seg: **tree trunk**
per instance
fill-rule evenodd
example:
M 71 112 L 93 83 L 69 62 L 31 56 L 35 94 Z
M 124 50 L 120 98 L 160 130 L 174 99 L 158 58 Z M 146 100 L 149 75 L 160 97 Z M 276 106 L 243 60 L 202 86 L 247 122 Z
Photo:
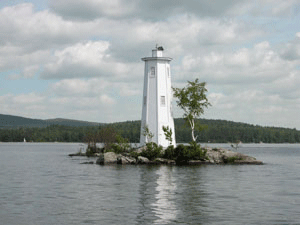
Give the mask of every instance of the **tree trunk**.
M 197 137 L 195 137 L 194 132 L 195 125 L 194 120 L 195 119 L 188 119 L 191 127 L 192 133 L 192 138 L 193 142 L 195 142 Z

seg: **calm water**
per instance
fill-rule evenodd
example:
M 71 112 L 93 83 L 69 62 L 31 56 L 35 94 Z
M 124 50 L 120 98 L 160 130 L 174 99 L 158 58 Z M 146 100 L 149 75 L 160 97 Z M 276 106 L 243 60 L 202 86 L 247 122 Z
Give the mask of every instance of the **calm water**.
M 88 161 L 85 157 L 68 157 L 69 153 L 78 152 L 80 144 L 68 144 L 4 143 L 0 143 L 0 224 L 300 224 L 300 145 L 244 145 L 238 150 L 264 161 L 265 165 L 219 166 L 215 165 L 186 167 L 164 166 L 146 166 L 121 165 L 109 166 L 79 164 Z

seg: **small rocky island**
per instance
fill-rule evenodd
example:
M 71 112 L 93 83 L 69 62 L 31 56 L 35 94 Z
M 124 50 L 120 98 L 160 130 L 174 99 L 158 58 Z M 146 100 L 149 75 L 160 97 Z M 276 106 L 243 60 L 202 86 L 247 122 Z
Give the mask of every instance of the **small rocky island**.
M 222 148 L 200 147 L 200 145 L 196 144 L 198 150 L 196 151 L 187 148 L 190 146 L 179 145 L 175 148 L 172 146 L 164 150 L 156 145 L 150 147 L 149 143 L 146 146 L 128 151 L 111 151 L 105 152 L 100 149 L 91 154 L 89 149 L 87 149 L 87 153 L 81 153 L 71 154 L 68 156 L 80 156 L 97 157 L 96 163 L 101 165 L 116 164 L 130 164 L 134 165 L 141 164 L 155 164 L 178 165 L 199 165 L 222 164 L 235 164 L 240 165 L 244 164 L 259 165 L 264 163 L 255 158 L 241 153 Z M 92 164 L 95 162 L 93 161 L 83 163 L 86 164 Z

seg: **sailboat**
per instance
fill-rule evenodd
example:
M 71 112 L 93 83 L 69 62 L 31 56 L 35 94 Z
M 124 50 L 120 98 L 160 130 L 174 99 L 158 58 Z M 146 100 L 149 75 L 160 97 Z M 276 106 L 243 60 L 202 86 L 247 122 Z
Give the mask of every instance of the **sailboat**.
M 24 137 L 24 142 L 25 144 L 26 140 Z

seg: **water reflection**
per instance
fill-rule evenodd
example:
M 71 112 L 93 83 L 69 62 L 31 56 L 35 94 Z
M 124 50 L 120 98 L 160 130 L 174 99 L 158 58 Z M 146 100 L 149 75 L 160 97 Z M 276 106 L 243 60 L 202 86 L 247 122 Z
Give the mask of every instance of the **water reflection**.
M 208 192 L 207 194 L 205 183 L 202 176 L 205 176 L 198 167 L 183 167 L 161 166 L 145 166 L 140 168 L 139 203 L 140 205 L 137 217 L 137 224 L 175 224 L 180 223 L 199 224 L 204 221 L 208 222 L 209 220 L 207 209 Z
M 178 210 L 175 201 L 175 196 L 177 187 L 176 184 L 176 179 L 173 175 L 173 167 L 168 167 L 164 166 L 159 168 L 156 172 L 158 176 L 158 178 L 156 182 L 157 185 L 155 189 L 156 189 L 155 200 L 157 201 L 152 204 L 153 210 L 157 218 L 154 222 L 156 224 L 166 224 L 176 219 Z

